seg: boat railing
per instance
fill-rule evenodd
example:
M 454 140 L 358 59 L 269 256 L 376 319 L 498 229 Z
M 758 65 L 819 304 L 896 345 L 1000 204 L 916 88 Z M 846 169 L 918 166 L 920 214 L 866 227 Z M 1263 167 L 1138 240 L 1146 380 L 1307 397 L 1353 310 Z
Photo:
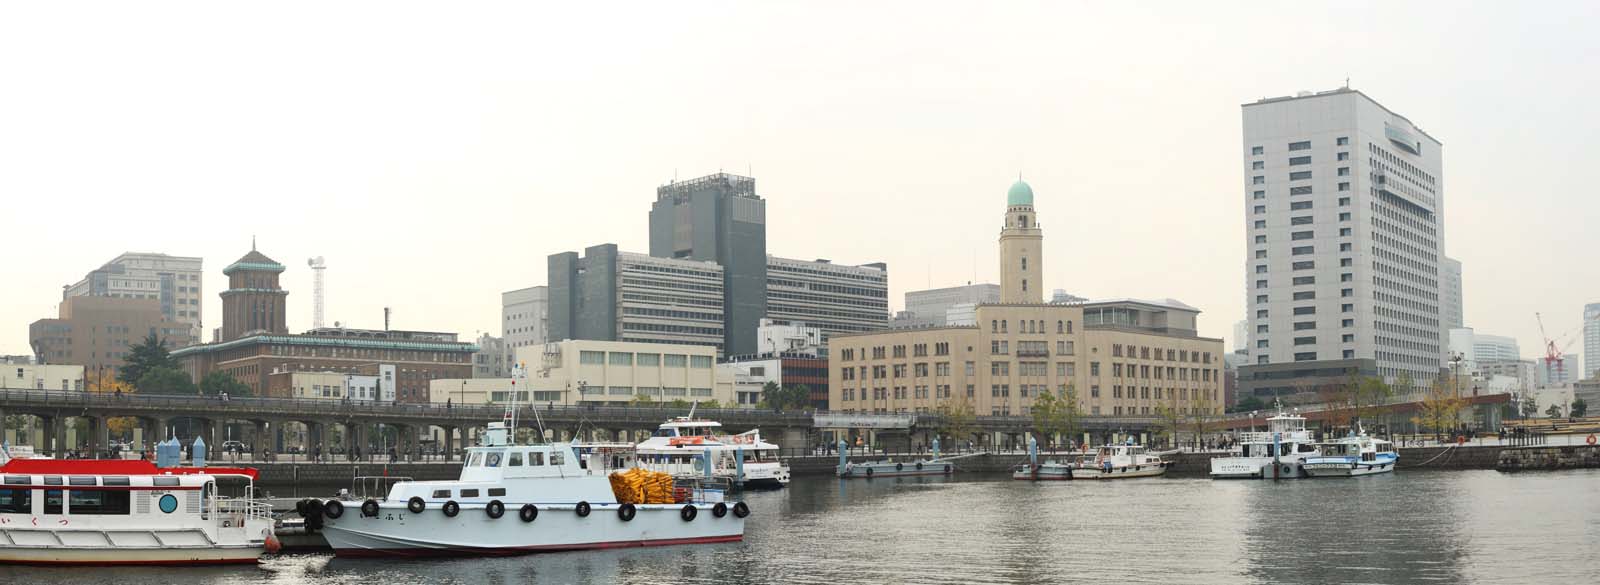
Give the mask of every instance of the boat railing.
M 413 477 L 407 476 L 355 476 L 352 481 L 351 496 L 356 499 L 363 500 L 370 498 L 384 498 L 391 492 L 394 484 L 413 481 Z
M 272 516 L 271 502 L 250 498 L 221 497 L 213 498 L 215 515 L 219 520 L 224 522 L 240 518 L 265 519 L 270 520 Z
M 1279 433 L 1255 431 L 1253 432 L 1242 432 L 1238 434 L 1238 443 L 1273 443 L 1275 434 L 1282 435 L 1278 440 L 1286 442 L 1290 441 L 1303 442 L 1310 440 L 1310 436 L 1309 431 L 1300 430 Z

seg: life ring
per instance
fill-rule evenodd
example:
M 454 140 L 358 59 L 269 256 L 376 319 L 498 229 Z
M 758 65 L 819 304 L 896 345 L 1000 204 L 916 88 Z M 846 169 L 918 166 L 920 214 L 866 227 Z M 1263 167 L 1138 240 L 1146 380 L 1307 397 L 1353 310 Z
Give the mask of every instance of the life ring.
M 364 517 L 374 517 L 378 515 L 379 511 L 379 505 L 374 499 L 368 499 L 363 502 L 360 508 L 361 512 Z
M 450 517 L 454 517 L 458 515 L 460 510 L 460 505 L 453 500 L 448 501 L 442 506 L 442 510 L 445 516 Z
M 1295 475 L 1294 468 L 1292 464 L 1282 464 L 1281 475 L 1283 477 L 1292 477 Z
M 413 496 L 408 500 L 407 507 L 410 512 L 415 513 L 420 513 L 424 511 L 426 507 L 426 503 L 421 497 Z
M 728 507 L 725 503 L 719 502 L 713 506 L 712 511 L 713 515 L 718 518 L 724 518 L 728 512 Z
M 630 521 L 636 516 L 636 509 L 634 505 L 630 503 L 624 503 L 619 507 L 617 512 L 620 519 L 625 522 Z
M 866 477 L 871 478 L 873 477 L 874 473 L 874 469 L 871 467 L 867 467 L 866 470 Z
M 331 519 L 336 519 L 342 516 L 344 509 L 343 504 L 337 500 L 328 500 L 324 506 L 324 515 Z
M 919 471 L 923 469 L 924 466 L 923 462 L 918 461 L 915 465 L 915 469 Z
M 895 467 L 896 471 L 902 471 L 904 466 L 903 467 L 903 463 L 896 463 Z
M 696 517 L 698 512 L 696 507 L 692 504 L 688 504 L 681 509 L 680 516 L 684 522 L 688 522 L 693 521 Z
M 742 502 L 736 502 L 732 509 L 734 515 L 741 519 L 746 517 L 750 514 L 750 510 L 746 503 L 741 501 Z
M 1457 445 L 1461 445 L 1466 443 L 1466 439 L 1465 435 L 1461 435 L 1457 437 Z
M 579 501 L 575 508 L 576 513 L 580 517 L 587 517 L 591 511 L 591 505 L 586 501 Z
M 1586 440 L 1587 444 L 1592 446 L 1597 444 L 1597 438 L 1595 434 L 1590 434 Z
M 505 511 L 504 503 L 499 500 L 492 500 L 485 506 L 485 512 L 488 517 L 492 519 L 498 519 L 502 517 Z
M 537 507 L 532 504 L 525 504 L 519 511 L 519 517 L 524 522 L 532 522 L 537 518 L 538 512 Z

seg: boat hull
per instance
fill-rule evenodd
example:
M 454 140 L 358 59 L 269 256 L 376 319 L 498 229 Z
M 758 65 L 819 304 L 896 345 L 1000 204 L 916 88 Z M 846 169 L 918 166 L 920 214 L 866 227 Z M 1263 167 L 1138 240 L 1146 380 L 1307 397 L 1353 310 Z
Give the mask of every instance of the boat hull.
M 885 462 L 857 463 L 850 464 L 838 472 L 840 478 L 867 478 L 944 475 L 955 472 L 953 465 L 947 462 L 930 461 L 889 463 Z
M 1309 477 L 1317 478 L 1338 477 L 1355 477 L 1393 472 L 1396 461 L 1391 459 L 1386 461 L 1343 461 L 1309 460 L 1302 466 Z
M 574 504 L 540 506 L 533 522 L 522 522 L 518 513 L 522 504 L 507 504 L 505 514 L 497 519 L 488 517 L 483 506 L 462 506 L 457 517 L 447 517 L 435 506 L 414 514 L 401 505 L 385 505 L 375 517 L 362 517 L 354 506 L 341 518 L 326 520 L 321 533 L 338 555 L 349 557 L 412 557 L 502 555 L 596 549 L 742 541 L 745 522 L 730 510 L 723 518 L 714 516 L 712 505 L 697 506 L 694 520 L 684 520 L 682 505 L 635 505 L 635 516 L 627 522 L 620 517 L 618 504 L 595 504 L 586 518 L 578 516 Z
M 1168 469 L 1165 465 L 1145 465 L 1147 466 L 1124 467 L 1114 468 L 1108 471 L 1101 468 L 1092 468 L 1086 467 L 1073 470 L 1073 479 L 1087 480 L 1106 479 L 1128 479 L 1146 477 L 1154 477 L 1164 475 Z
M 1057 465 L 1043 464 L 1034 469 L 1028 466 L 1013 470 L 1013 480 L 1044 481 L 1062 481 L 1076 479 L 1074 474 L 1080 471 L 1064 465 Z
M 58 546 L 46 547 L 19 547 L 11 546 L 0 548 L 0 563 L 9 564 L 53 565 L 87 565 L 96 566 L 119 565 L 195 565 L 257 563 L 264 550 L 262 545 L 253 546 L 176 548 L 63 548 Z
M 1307 477 L 1301 459 L 1281 459 L 1276 462 L 1270 458 L 1246 457 L 1225 457 L 1211 460 L 1210 476 L 1214 479 L 1295 479 Z

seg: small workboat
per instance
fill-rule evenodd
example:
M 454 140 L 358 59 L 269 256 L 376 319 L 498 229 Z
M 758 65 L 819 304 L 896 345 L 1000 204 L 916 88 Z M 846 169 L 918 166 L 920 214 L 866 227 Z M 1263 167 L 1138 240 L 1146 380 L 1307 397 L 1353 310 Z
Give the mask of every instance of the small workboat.
M 1029 480 L 1118 479 L 1159 476 L 1165 473 L 1170 464 L 1159 455 L 1147 451 L 1144 446 L 1133 444 L 1110 444 L 1100 447 L 1093 453 L 1084 455 L 1072 462 L 1046 461 L 1038 464 L 1037 443 L 1030 438 L 1029 447 L 1029 462 L 1012 468 L 1013 479 Z
M 61 460 L 41 458 L 9 459 L 0 466 L 0 563 L 64 565 L 162 565 L 255 563 L 263 553 L 278 550 L 269 503 L 255 497 L 254 482 L 258 475 L 255 469 L 204 466 L 203 455 L 194 467 L 159 466 L 144 460 Z M 204 442 L 196 440 L 196 451 L 203 453 Z M 176 441 L 170 442 L 170 451 L 178 450 Z
M 1305 459 L 1320 456 L 1320 451 L 1311 434 L 1305 427 L 1306 418 L 1297 414 L 1283 412 L 1280 404 L 1278 414 L 1267 419 L 1268 428 L 1266 432 L 1241 432 L 1238 438 L 1242 450 L 1239 455 L 1212 459 L 1210 474 L 1213 479 L 1293 479 L 1307 476 L 1303 466 Z
M 865 478 L 944 475 L 953 473 L 955 469 L 951 461 L 940 459 L 939 442 L 936 438 L 932 444 L 932 457 L 928 458 L 900 461 L 891 457 L 876 461 L 856 462 L 849 462 L 847 444 L 842 440 L 838 443 L 839 460 L 835 473 L 841 478 Z
M 1399 458 L 1392 442 L 1370 437 L 1358 428 L 1351 435 L 1319 446 L 1320 455 L 1306 458 L 1302 465 L 1309 477 L 1352 477 L 1392 472 Z

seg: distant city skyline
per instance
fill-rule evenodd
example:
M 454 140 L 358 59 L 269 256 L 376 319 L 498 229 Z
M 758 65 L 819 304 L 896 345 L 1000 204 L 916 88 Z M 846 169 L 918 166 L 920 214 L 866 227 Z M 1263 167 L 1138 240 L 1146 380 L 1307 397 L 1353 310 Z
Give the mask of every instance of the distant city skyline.
M 559 6 L 441 11 L 335 5 L 315 19 L 222 6 L 203 11 L 108 5 L 92 20 L 65 6 L 43 4 L 0 7 L 0 50 L 32 56 L 7 66 L 14 90 L 0 97 L 1 192 L 20 221 L 8 227 L 8 240 L 28 247 L 8 255 L 7 287 L 0 289 L 0 354 L 28 354 L 28 323 L 56 315 L 62 289 L 125 251 L 203 258 L 204 341 L 221 322 L 221 271 L 258 237 L 260 250 L 286 265 L 290 332 L 311 328 L 312 256 L 328 258 L 326 322 L 378 329 L 392 306 L 394 328 L 502 335 L 500 293 L 545 284 L 545 257 L 604 241 L 626 250 L 648 250 L 648 216 L 658 185 L 722 170 L 754 176 L 766 205 L 768 254 L 888 263 L 891 312 L 908 291 L 998 281 L 993 203 L 1022 173 L 1050 230 L 1040 291 L 1061 288 L 1083 296 L 1174 297 L 1201 310 L 1199 334 L 1225 338 L 1247 309 L 1240 249 L 1240 104 L 1349 84 L 1416 120 L 1446 144 L 1446 250 L 1463 265 L 1464 326 L 1515 337 L 1525 352 L 1543 346 L 1533 313 L 1542 313 L 1550 336 L 1581 335 L 1584 304 L 1600 301 L 1600 271 L 1584 264 L 1600 236 L 1587 227 L 1600 212 L 1590 184 L 1573 172 L 1600 155 L 1588 138 L 1600 129 L 1600 114 L 1586 104 L 1600 87 L 1600 72 L 1588 64 L 1600 41 L 1579 25 L 1600 17 L 1593 3 L 1488 6 L 1384 5 L 1385 18 L 1352 21 L 1350 6 L 1014 5 L 980 11 L 851 5 L 857 17 L 840 21 L 835 10 L 767 5 L 626 7 L 603 43 L 571 24 L 616 14 L 617 7 Z M 213 24 L 249 15 L 259 25 L 240 30 Z M 887 22 L 903 26 L 888 43 L 878 32 Z M 350 27 L 378 12 L 385 26 Z

